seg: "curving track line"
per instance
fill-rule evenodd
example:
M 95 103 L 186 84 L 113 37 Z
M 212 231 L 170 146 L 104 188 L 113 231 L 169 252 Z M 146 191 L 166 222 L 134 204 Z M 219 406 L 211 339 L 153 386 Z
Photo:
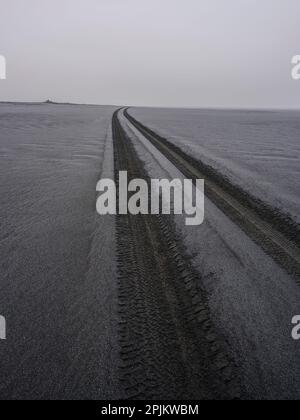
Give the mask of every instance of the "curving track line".
M 120 378 L 125 399 L 162 400 L 178 400 L 229 399 L 241 397 L 241 391 L 238 379 L 239 374 L 223 338 L 213 325 L 205 293 L 200 287 L 199 274 L 194 271 L 182 243 L 176 235 L 172 216 L 119 215 L 116 222 L 117 230 L 117 241 L 119 304 L 119 331 L 121 354 Z M 117 110 L 113 117 L 113 129 L 115 176 L 118 181 L 118 172 L 125 169 L 128 173 L 128 179 L 142 178 L 151 183 L 148 175 L 131 142 L 120 123 Z
M 250 237 L 269 255 L 283 268 L 296 279 L 297 282 L 300 286 L 300 230 L 299 225 L 295 224 L 288 216 L 282 214 L 277 210 L 273 209 L 250 195 L 237 186 L 231 184 L 229 180 L 225 178 L 219 173 L 212 168 L 186 154 L 180 149 L 148 128 L 129 114 L 128 109 L 126 109 L 124 115 L 133 126 L 161 152 L 166 157 L 189 179 L 205 179 L 205 188 L 206 196 L 213 202 Z

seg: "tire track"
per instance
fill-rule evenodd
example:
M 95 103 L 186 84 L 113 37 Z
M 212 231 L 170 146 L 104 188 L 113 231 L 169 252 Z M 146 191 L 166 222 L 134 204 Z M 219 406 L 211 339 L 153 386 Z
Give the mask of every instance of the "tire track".
M 121 359 L 120 374 L 122 388 L 127 399 L 163 399 L 168 400 L 193 399 L 227 399 L 238 398 L 241 392 L 236 368 L 220 332 L 216 330 L 212 323 L 205 293 L 199 286 L 199 276 L 193 269 L 180 240 L 176 235 L 173 218 L 169 216 L 119 215 L 117 219 L 117 239 L 119 303 Z M 129 179 L 142 178 L 151 183 L 143 164 L 138 157 L 133 145 L 120 124 L 117 111 L 113 117 L 113 137 L 114 143 L 115 177 L 117 181 L 119 171 L 127 170 Z
M 130 115 L 127 108 L 124 113 L 129 122 L 188 178 L 193 179 L 205 179 L 205 192 L 207 197 L 215 204 L 270 256 L 290 274 L 294 277 L 300 286 L 300 226 L 293 221 L 288 215 L 283 214 L 278 210 L 273 208 L 247 193 L 240 187 L 233 184 L 213 168 L 199 161 L 188 155 L 179 148 L 157 134 Z

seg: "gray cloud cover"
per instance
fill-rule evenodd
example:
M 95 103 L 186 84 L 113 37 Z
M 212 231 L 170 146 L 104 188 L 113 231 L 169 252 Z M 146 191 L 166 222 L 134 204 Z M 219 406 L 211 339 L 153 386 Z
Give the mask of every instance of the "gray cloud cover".
M 300 53 L 300 0 L 56 0 L 0 0 L 0 54 L 6 55 L 8 66 L 8 79 L 0 82 L 0 100 L 38 101 L 48 99 L 89 103 L 164 106 L 219 107 L 300 107 L 300 83 L 291 79 L 291 57 Z

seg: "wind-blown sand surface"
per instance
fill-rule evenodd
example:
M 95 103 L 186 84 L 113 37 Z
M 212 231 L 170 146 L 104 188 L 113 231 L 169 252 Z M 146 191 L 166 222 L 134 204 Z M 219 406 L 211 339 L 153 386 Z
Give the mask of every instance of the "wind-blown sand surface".
M 102 171 L 105 149 L 113 108 L 102 107 L 39 105 L 0 105 L 0 172 L 1 176 L 0 239 L 1 266 L 0 273 L 0 313 L 7 319 L 7 342 L 0 342 L 0 398 L 91 398 L 108 397 L 108 381 L 113 382 L 113 374 L 107 370 L 114 365 L 104 358 L 109 354 L 105 350 L 110 310 L 105 304 L 105 282 L 108 277 L 115 278 L 113 271 L 115 267 L 114 254 L 106 240 L 114 238 L 109 221 L 100 227 L 99 220 L 95 221 L 95 187 Z M 110 291 L 109 305 L 113 304 L 113 284 Z
M 216 371 L 226 380 L 228 395 L 235 395 L 237 384 L 241 385 L 242 397 L 274 399 L 299 398 L 300 381 L 299 344 L 291 339 L 292 317 L 300 311 L 300 289 L 294 280 L 268 253 L 207 197 L 205 205 L 205 222 L 200 227 L 186 227 L 181 216 L 159 219 L 109 216 L 101 217 L 96 214 L 96 184 L 100 178 L 113 178 L 121 167 L 128 167 L 132 176 L 169 179 L 184 175 L 136 129 L 121 111 L 112 118 L 115 107 L 56 105 L 0 105 L 0 173 L 1 177 L 0 236 L 0 312 L 7 320 L 7 341 L 0 341 L 0 399 L 119 399 L 134 395 L 170 397 L 181 395 L 210 395 L 205 384 L 214 384 Z M 131 109 L 135 117 L 195 157 L 214 167 L 251 193 L 289 213 L 298 221 L 299 203 L 299 126 L 298 113 Z M 196 365 L 209 373 L 209 381 L 195 386 L 200 377 Z M 193 381 L 185 366 L 196 374 Z
M 300 111 L 255 111 L 211 110 L 132 108 L 132 115 L 197 159 L 201 159 L 205 163 L 210 165 L 229 177 L 231 181 L 239 185 L 262 200 L 290 214 L 296 222 L 300 222 L 299 210 L 300 206 Z

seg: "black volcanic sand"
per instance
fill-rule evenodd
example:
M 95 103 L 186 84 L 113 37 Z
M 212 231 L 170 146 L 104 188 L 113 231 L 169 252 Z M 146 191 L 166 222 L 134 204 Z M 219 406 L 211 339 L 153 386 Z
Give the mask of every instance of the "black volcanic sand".
M 0 107 L 0 171 L 1 175 L 0 238 L 1 260 L 0 283 L 0 314 L 7 318 L 7 341 L 0 341 L 0 399 L 19 398 L 26 399 L 47 398 L 98 398 L 104 396 L 104 390 L 99 387 L 99 372 L 103 366 L 102 355 L 97 340 L 101 340 L 101 326 L 94 321 L 101 320 L 101 286 L 95 280 L 97 273 L 92 275 L 90 265 L 91 249 L 95 227 L 95 188 L 101 172 L 105 142 L 113 111 L 112 107 L 35 105 L 2 105 Z

